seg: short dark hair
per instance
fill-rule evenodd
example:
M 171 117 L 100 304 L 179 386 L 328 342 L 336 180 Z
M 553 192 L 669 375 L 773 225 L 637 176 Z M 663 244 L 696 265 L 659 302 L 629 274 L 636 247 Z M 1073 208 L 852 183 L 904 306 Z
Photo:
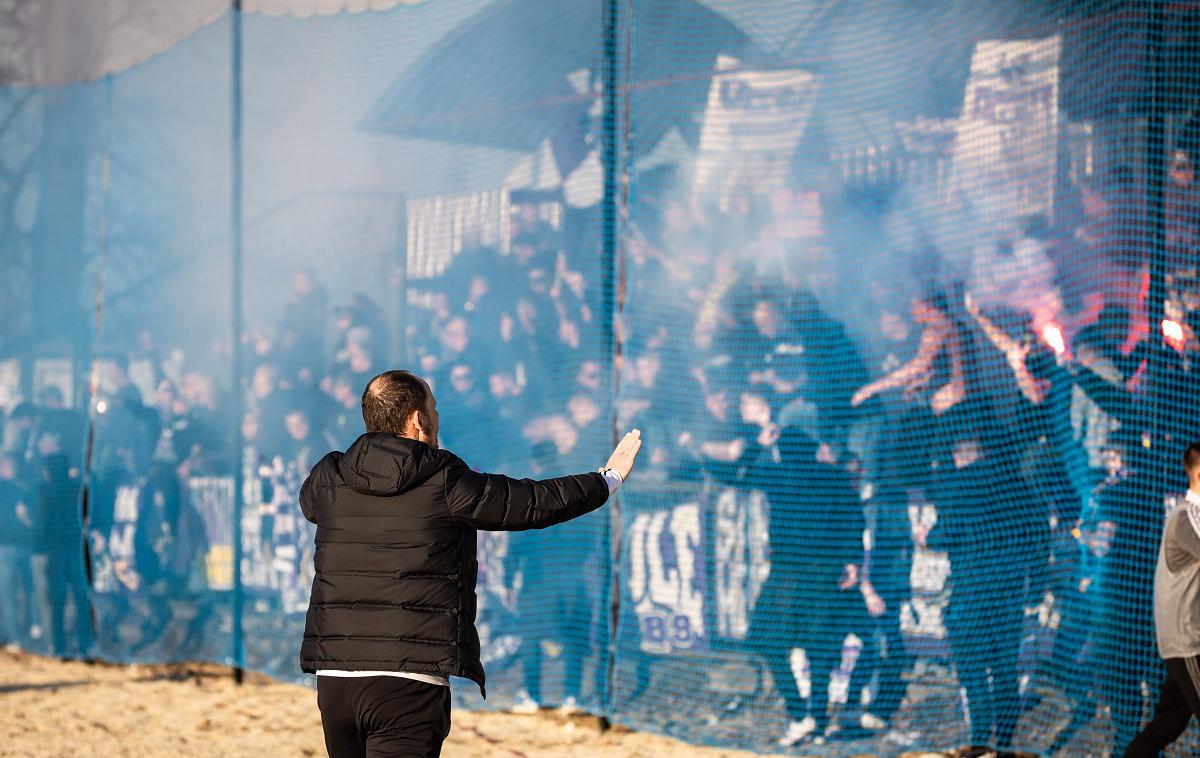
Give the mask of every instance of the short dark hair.
M 1186 473 L 1190 477 L 1200 464 L 1200 441 L 1190 443 L 1183 453 L 1183 465 Z
M 429 391 L 425 383 L 410 371 L 392 370 L 377 375 L 368 383 L 362 395 L 362 414 L 367 432 L 380 432 L 400 436 L 404 434 L 406 421 L 414 411 L 425 412 L 429 402 Z

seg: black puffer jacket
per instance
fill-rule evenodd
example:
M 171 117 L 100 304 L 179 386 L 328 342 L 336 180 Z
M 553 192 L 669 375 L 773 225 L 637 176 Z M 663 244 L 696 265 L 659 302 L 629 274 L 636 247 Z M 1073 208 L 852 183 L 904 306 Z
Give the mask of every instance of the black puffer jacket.
M 484 677 L 476 628 L 476 530 L 525 530 L 558 524 L 601 507 L 609 493 L 602 475 L 593 473 L 540 481 L 524 480 L 474 472 L 457 456 L 413 440 L 371 432 L 358 438 L 345 453 L 330 452 L 317 463 L 299 493 L 304 517 L 317 525 L 314 580 L 301 651 L 301 668 L 309 674 L 317 670 L 401 671 L 470 678 L 484 691 Z

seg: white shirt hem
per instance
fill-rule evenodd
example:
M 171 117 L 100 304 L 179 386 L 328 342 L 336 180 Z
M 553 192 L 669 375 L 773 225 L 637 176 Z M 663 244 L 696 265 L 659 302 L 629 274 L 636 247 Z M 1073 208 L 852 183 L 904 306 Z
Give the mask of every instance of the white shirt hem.
M 319 670 L 315 673 L 320 676 L 351 678 L 378 676 L 386 676 L 409 679 L 439 686 L 450 686 L 446 678 L 434 675 L 410 672 L 382 671 L 353 671 L 331 670 Z

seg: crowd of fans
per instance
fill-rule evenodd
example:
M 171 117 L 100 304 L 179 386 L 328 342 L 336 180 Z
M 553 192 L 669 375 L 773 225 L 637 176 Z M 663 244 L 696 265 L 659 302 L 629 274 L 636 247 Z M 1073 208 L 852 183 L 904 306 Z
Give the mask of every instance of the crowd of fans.
M 959 684 L 965 690 L 973 743 L 1009 747 L 1021 713 L 1036 703 L 1036 685 L 1054 683 L 1069 693 L 1073 718 L 1053 739 L 1061 747 L 1092 717 L 1097 698 L 1110 708 L 1118 745 L 1135 734 L 1158 672 L 1150 629 L 1153 564 L 1164 511 L 1186 489 L 1176 459 L 1193 435 L 1197 408 L 1194 241 L 1200 213 L 1188 151 L 1176 152 L 1166 197 L 1167 322 L 1151 323 L 1149 296 L 1152 226 L 1130 170 L 1120 167 L 1081 181 L 1053 219 L 1034 218 L 961 232 L 960 249 L 883 250 L 891 268 L 881 282 L 851 270 L 871 261 L 846 241 L 887 237 L 887 188 L 826 198 L 826 245 L 771 266 L 778 219 L 744 198 L 718 214 L 677 201 L 631 243 L 628 322 L 636 325 L 624 346 L 631 365 L 618 397 L 620 425 L 643 428 L 652 460 L 671 479 L 696 477 L 767 490 L 770 503 L 771 574 L 760 596 L 751 640 L 763 650 L 792 719 L 784 743 L 821 738 L 830 729 L 824 688 L 848 631 L 865 641 L 850 689 L 852 698 L 877 674 L 877 693 L 855 727 L 886 729 L 906 690 L 900 674 L 910 665 L 901 631 L 901 613 L 912 594 L 913 556 L 933 550 L 949 557 L 949 596 L 941 618 Z M 1053 651 L 1035 668 L 1021 652 L 1034 608 L 1057 630 Z M 798 645 L 808 654 L 811 704 L 802 699 L 789 674 L 789 650 Z M 831 609 L 818 624 L 791 609 L 814 604 Z M 860 309 L 842 303 L 849 288 L 865 290 Z M 741 254 L 728 256 L 727 230 L 736 228 Z M 858 546 L 865 517 L 868 551 Z
M 189 480 L 244 472 L 247 506 L 281 523 L 299 481 L 325 450 L 342 449 L 358 434 L 360 390 L 386 363 L 398 327 L 412 368 L 430 379 L 442 414 L 443 444 L 476 465 L 531 474 L 595 465 L 616 425 L 643 431 L 646 461 L 626 497 L 652 507 L 674 482 L 716 483 L 768 493 L 771 575 L 759 594 L 747 646 L 763 656 L 793 721 L 784 740 L 819 739 L 830 729 L 826 686 L 848 632 L 865 640 L 850 692 L 876 681 L 870 704 L 859 704 L 859 728 L 887 730 L 904 697 L 911 660 L 901 628 L 916 554 L 945 552 L 952 570 L 944 624 L 949 653 L 969 704 L 972 741 L 1008 746 L 1021 714 L 1038 696 L 1019 674 L 1064 688 L 1074 711 L 1056 741 L 1064 745 L 1104 701 L 1122 743 L 1135 733 L 1158 666 L 1149 634 L 1152 567 L 1165 504 L 1184 487 L 1172 474 L 1177 453 L 1195 435 L 1198 306 L 1191 266 L 1200 232 L 1200 199 L 1188 150 L 1173 154 L 1166 202 L 1170 327 L 1154 323 L 1159 305 L 1149 302 L 1151 229 L 1133 172 L 1120 168 L 1082 180 L 1052 219 L 1026 219 L 964 238 L 962 252 L 927 245 L 873 255 L 912 264 L 893 276 L 861 277 L 850 240 L 887 237 L 888 187 L 822 195 L 822 241 L 788 237 L 771 205 L 750 192 L 709 206 L 669 194 L 631 219 L 621 289 L 605 295 L 596 220 L 585 210 L 547 217 L 536 199 L 516 206 L 508 251 L 468 245 L 436 280 L 409 283 L 406 323 L 390 325 L 373 298 L 359 292 L 336 308 L 313 272 L 297 272 L 277 323 L 247 331 L 240 438 L 222 382 L 144 337 L 134 351 L 100 360 L 90 424 L 53 386 L 4 417 L 0 469 L 0 584 L 18 588 L 5 609 L 0 637 L 23 641 L 36 626 L 57 651 L 87 651 L 89 630 L 81 528 L 93 553 L 115 556 L 105 581 L 122 592 L 198 593 L 197 572 L 219 587 L 206 545 L 220 530 L 213 514 L 188 503 Z M 1021 656 L 1028 609 L 1043 608 L 1056 647 L 1033 671 Z M 594 613 L 573 589 L 548 600 L 585 644 Z M 304 535 L 282 539 L 261 527 L 267 559 L 304 567 Z M 790 648 L 805 647 L 813 685 L 806 700 L 790 675 Z M 160 635 L 172 613 L 146 607 L 143 637 Z M 538 547 L 532 541 L 520 559 L 533 594 Z M 830 300 L 852 287 L 862 298 L 852 314 Z M 523 677 L 528 694 L 540 702 L 538 662 Z M 568 673 L 568 697 L 583 688 L 577 663 Z M 118 548 L 118 523 L 136 523 L 129 543 Z M 602 582 L 600 564 L 578 574 Z M 597 542 L 580 545 L 580 556 L 601 551 Z M 825 607 L 818 622 L 801 607 Z
M 840 214 L 827 220 L 827 252 L 845 267 L 827 266 L 813 250 L 763 271 L 778 241 L 770 212 L 743 200 L 721 214 L 675 202 L 631 244 L 629 322 L 638 324 L 625 346 L 632 365 L 618 395 L 620 424 L 643 428 L 653 459 L 673 479 L 698 476 L 769 492 L 771 573 L 757 607 L 753 639 L 769 660 L 792 722 L 783 742 L 820 738 L 830 729 L 824 689 L 848 631 L 866 641 L 850 688 L 852 697 L 877 673 L 878 691 L 856 726 L 886 729 L 906 690 L 900 673 L 909 667 L 900 614 L 911 594 L 914 555 L 935 550 L 949 557 L 950 589 L 942 620 L 959 684 L 966 692 L 973 743 L 1010 746 L 1021 713 L 1037 700 L 1033 684 L 1057 683 L 1071 696 L 1072 719 L 1053 739 L 1061 747 L 1093 716 L 1096 698 L 1109 707 L 1119 745 L 1134 735 L 1158 673 L 1149 622 L 1154 559 L 1164 511 L 1186 489 L 1176 459 L 1193 434 L 1197 408 L 1194 240 L 1200 213 L 1188 151 L 1175 152 L 1166 199 L 1167 319 L 1151 324 L 1149 297 L 1152 226 L 1130 170 L 1120 167 L 1078 183 L 1079 203 L 1065 202 L 1053 222 L 1041 217 L 961 233 L 961 249 L 884 250 L 892 267 L 883 283 L 850 270 L 871 263 L 845 239 L 886 238 L 887 189 L 822 201 Z M 1028 610 L 1041 609 L 1058 634 L 1038 671 L 1021 656 Z M 790 648 L 807 649 L 812 703 L 803 702 L 787 671 Z M 868 292 L 858 313 L 841 304 L 848 284 Z M 787 609 L 815 604 L 834 610 L 819 623 Z M 736 228 L 743 254 L 731 257 L 720 232 Z M 870 549 L 856 549 L 865 516 Z M 908 280 L 908 303 L 896 303 Z

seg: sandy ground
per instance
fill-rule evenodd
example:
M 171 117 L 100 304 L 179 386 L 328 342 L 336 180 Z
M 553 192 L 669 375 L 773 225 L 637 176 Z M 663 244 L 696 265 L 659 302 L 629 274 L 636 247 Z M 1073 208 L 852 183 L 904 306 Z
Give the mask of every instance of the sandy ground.
M 243 686 L 235 685 L 227 668 L 206 664 L 124 666 L 63 661 L 8 650 L 0 652 L 0 756 L 250 756 L 325 756 L 314 690 L 254 676 Z M 615 727 L 601 732 L 598 720 L 587 716 L 567 718 L 551 712 L 528 716 L 455 710 L 454 725 L 442 754 L 448 758 L 598 756 L 604 758 L 658 756 L 669 758 L 729 758 L 755 755 L 747 752 L 698 748 L 670 739 Z

